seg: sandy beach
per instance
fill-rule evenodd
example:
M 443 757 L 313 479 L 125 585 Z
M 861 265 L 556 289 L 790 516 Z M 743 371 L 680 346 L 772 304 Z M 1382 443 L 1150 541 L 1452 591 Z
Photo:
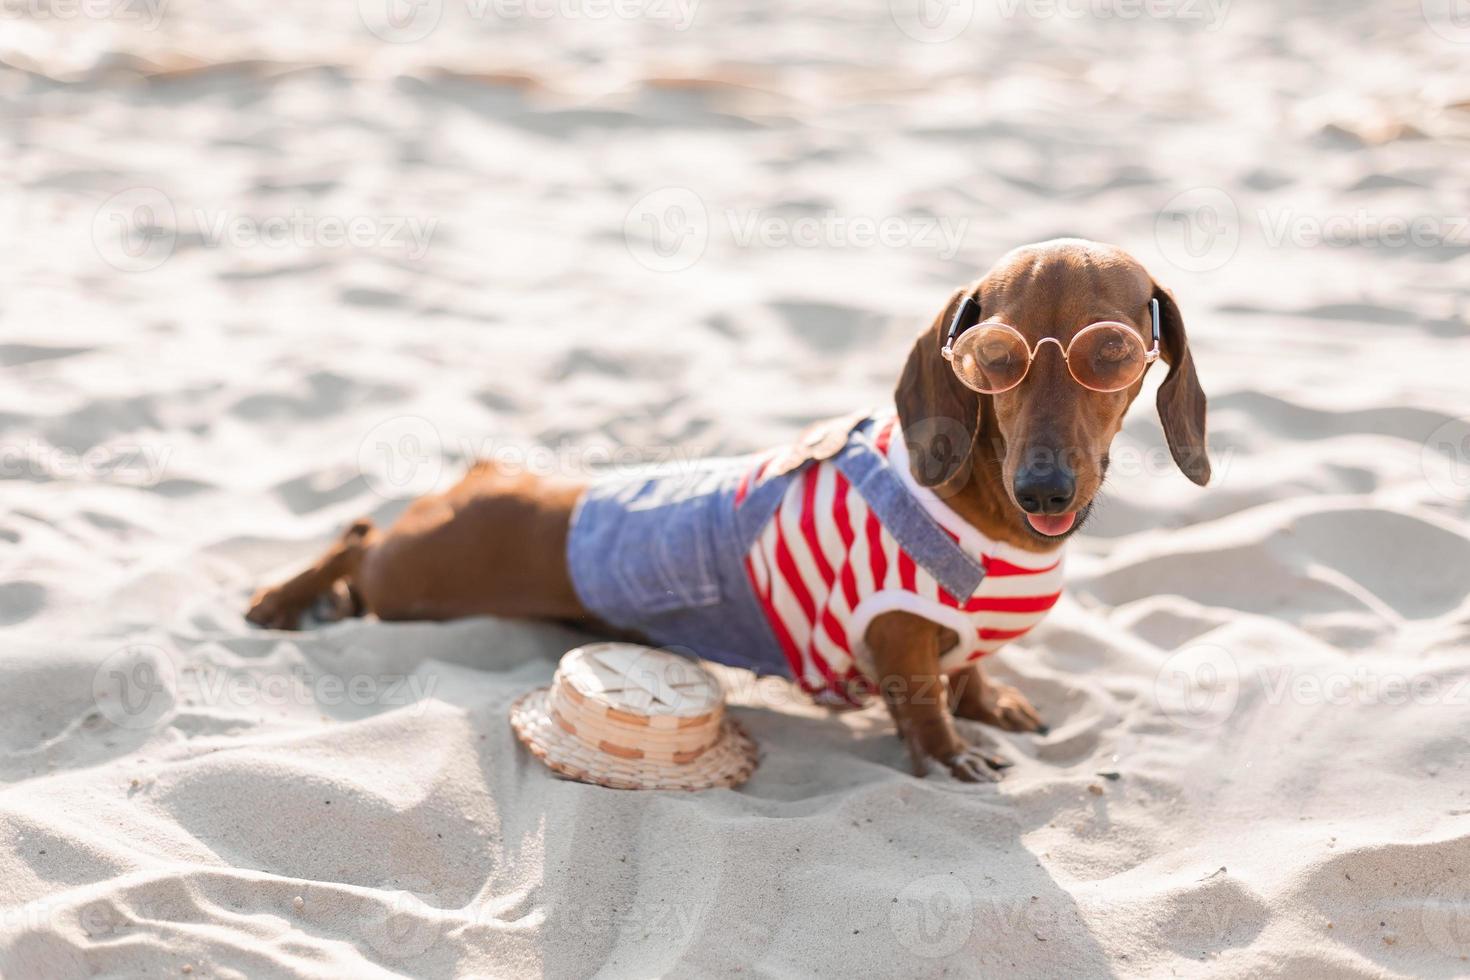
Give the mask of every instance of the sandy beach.
M 1004 2 L 703 4 L 696 0 L 350 2 L 305 9 L 191 0 L 0 5 L 0 259 L 0 972 L 3 977 L 1249 976 L 1470 976 L 1470 199 L 1466 198 L 1470 32 L 1447 3 Z M 1098 513 L 1069 547 L 1067 592 L 1046 623 L 993 659 L 1052 725 L 1045 737 L 963 729 L 1017 761 L 997 786 L 913 777 L 881 705 L 842 715 L 811 705 L 788 683 L 722 670 L 734 711 L 762 750 L 747 785 L 688 795 L 612 791 L 555 779 L 514 741 L 505 713 L 585 636 L 554 626 L 481 619 L 439 624 L 351 620 L 290 633 L 253 629 L 241 616 L 251 590 L 305 564 L 354 517 L 391 521 L 412 496 L 453 482 L 477 457 L 560 475 L 780 446 L 814 419 L 888 405 L 908 344 L 950 295 L 1013 246 L 1065 234 L 1124 246 L 1178 297 L 1209 404 L 1215 481 L 1197 489 L 1169 463 L 1149 381 L 1119 438 Z

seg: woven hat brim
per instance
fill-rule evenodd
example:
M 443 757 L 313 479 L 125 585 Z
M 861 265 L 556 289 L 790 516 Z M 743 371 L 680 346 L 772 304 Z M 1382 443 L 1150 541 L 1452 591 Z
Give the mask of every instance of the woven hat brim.
M 556 773 L 572 779 L 617 789 L 699 790 L 723 786 L 735 787 L 747 780 L 757 765 L 756 746 L 736 720 L 726 716 L 718 742 L 690 763 L 624 759 L 588 746 L 553 722 L 547 704 L 549 688 L 541 688 L 524 694 L 511 707 L 510 722 L 518 738 L 530 751 Z

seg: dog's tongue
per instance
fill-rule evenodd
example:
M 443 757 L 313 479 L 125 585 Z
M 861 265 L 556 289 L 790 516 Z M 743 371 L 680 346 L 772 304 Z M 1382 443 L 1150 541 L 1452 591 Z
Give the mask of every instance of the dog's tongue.
M 1037 531 L 1045 535 L 1054 536 L 1063 534 L 1070 530 L 1076 519 L 1076 513 L 1068 513 L 1059 515 L 1045 515 L 1027 514 L 1027 519 L 1032 527 Z

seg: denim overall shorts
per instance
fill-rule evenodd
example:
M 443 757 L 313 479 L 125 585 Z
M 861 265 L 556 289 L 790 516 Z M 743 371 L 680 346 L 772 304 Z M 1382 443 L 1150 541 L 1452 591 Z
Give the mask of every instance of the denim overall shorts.
M 962 600 L 974 594 L 985 575 L 985 568 L 957 545 L 911 495 L 875 443 L 873 418 L 839 420 L 824 450 L 801 459 L 789 469 L 741 488 L 763 457 L 752 456 L 652 467 L 634 473 L 595 480 L 574 510 L 568 544 L 568 562 L 573 585 L 583 606 L 608 625 L 641 633 L 656 645 L 686 649 L 705 659 L 766 674 L 791 675 L 788 660 L 756 596 L 744 560 L 776 511 L 793 480 L 824 459 L 831 460 L 902 547 L 950 593 Z

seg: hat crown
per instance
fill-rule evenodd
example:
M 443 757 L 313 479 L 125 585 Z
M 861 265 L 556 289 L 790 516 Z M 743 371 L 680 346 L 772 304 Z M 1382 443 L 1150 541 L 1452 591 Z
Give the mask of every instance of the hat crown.
M 677 719 L 683 727 L 696 720 L 717 723 L 723 700 L 718 682 L 698 664 L 670 652 L 626 643 L 599 643 L 576 649 L 565 656 L 557 672 L 556 684 L 569 686 L 573 694 L 597 702 L 622 715 L 648 718 L 651 724 L 656 719 Z
M 688 763 L 719 742 L 724 711 L 722 692 L 715 678 L 694 662 L 662 650 L 622 643 L 602 643 L 579 648 L 564 657 L 554 677 L 549 696 L 552 719 L 566 732 L 593 749 L 626 759 L 656 759 Z
M 511 723 L 522 742 L 556 772 L 574 778 L 616 788 L 696 789 L 740 784 L 756 766 L 756 748 L 735 720 L 726 716 L 720 681 L 696 662 L 662 650 L 626 643 L 599 643 L 575 649 L 564 656 L 549 687 L 526 693 L 511 706 Z

